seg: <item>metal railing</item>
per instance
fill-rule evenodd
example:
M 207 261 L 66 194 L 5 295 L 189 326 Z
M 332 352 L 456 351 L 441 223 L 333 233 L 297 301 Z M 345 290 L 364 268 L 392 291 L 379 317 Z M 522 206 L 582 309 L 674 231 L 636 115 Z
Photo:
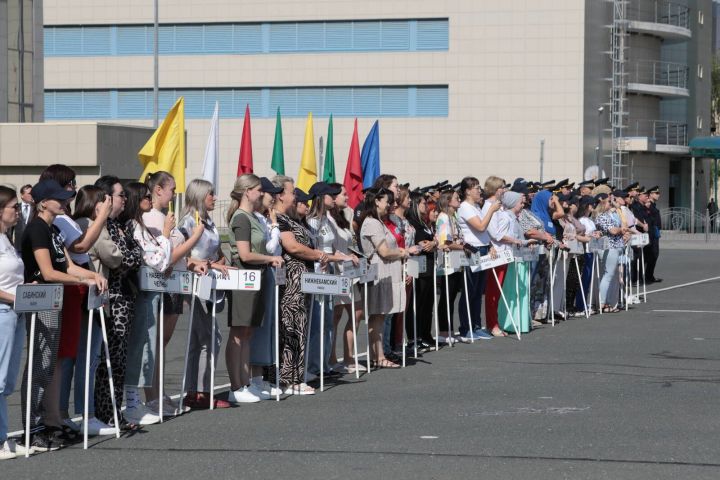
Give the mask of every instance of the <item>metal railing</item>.
M 226 214 L 228 209 L 230 205 L 230 200 L 224 200 L 222 201 L 216 201 L 215 205 L 215 209 L 209 214 L 211 218 L 217 227 L 221 235 L 229 232 L 229 228 L 226 219 Z
M 647 137 L 654 138 L 656 144 L 664 145 L 687 146 L 688 142 L 687 124 L 676 122 L 660 120 L 631 120 L 625 130 L 626 136 Z
M 628 68 L 629 72 L 629 82 L 687 89 L 689 69 L 687 65 L 679 63 L 661 61 L 643 60 L 638 60 Z
M 634 2 L 627 7 L 627 16 L 628 20 L 632 20 L 655 23 L 659 23 L 689 29 L 690 21 L 690 10 L 687 6 L 676 3 L 664 1 L 657 1 L 653 2 L 642 2 L 642 6 Z
M 692 212 L 689 208 L 679 207 L 663 209 L 660 212 L 663 230 L 685 233 L 705 233 L 708 241 L 711 235 L 720 234 L 720 214 L 709 215 L 709 210 Z

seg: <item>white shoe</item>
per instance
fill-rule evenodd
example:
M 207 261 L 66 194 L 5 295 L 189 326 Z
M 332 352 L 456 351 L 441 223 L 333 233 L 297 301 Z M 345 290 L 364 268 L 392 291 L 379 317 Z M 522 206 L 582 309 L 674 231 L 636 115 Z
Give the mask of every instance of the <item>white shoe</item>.
M 367 369 L 366 365 L 362 362 L 358 362 L 357 366 L 358 366 L 357 370 L 360 372 L 365 372 L 368 370 Z M 355 363 L 352 363 L 345 366 L 348 371 L 348 373 L 354 373 L 355 371 Z
M 331 366 L 332 371 L 343 374 L 347 374 L 350 373 L 350 372 L 347 366 L 341 363 L 337 363 Z
M 0 460 L 4 460 L 13 459 L 17 457 L 17 454 L 13 451 L 12 451 L 8 441 L 5 441 L 0 447 Z
M 230 391 L 228 397 L 228 401 L 233 404 L 246 403 L 255 403 L 260 402 L 261 398 L 256 395 L 246 386 L 236 390 Z
M 300 383 L 302 384 L 288 386 L 286 390 L 285 389 L 285 394 L 290 395 L 313 395 L 316 393 L 314 388 L 311 387 L 305 383 Z
M 256 396 L 262 400 L 269 400 L 272 398 L 269 392 L 267 391 L 263 391 L 263 390 L 262 386 L 256 384 L 251 382 L 250 387 L 249 385 L 248 389 L 252 394 Z
M 90 417 L 88 420 L 88 436 L 100 436 L 115 435 L 115 428 L 109 426 L 95 417 Z M 84 429 L 84 422 L 81 424 Z
M 156 424 L 160 422 L 160 417 L 146 406 L 143 404 L 139 404 L 132 407 L 128 407 L 123 414 L 127 421 L 134 424 L 143 426 Z
M 180 410 L 179 405 L 173 401 L 173 400 L 166 396 L 163 402 L 163 417 L 175 417 L 187 412 L 190 408 L 184 405 L 183 411 Z M 147 407 L 150 409 L 152 413 L 159 417 L 159 403 L 157 399 L 146 403 Z
M 268 396 L 269 400 L 277 397 L 277 395 L 283 395 L 282 389 L 278 389 L 272 384 L 266 381 L 253 382 L 253 386 L 262 393 Z
M 15 453 L 18 456 L 25 456 L 26 452 L 25 444 L 18 443 L 13 439 L 8 438 L 4 444 L 9 448 L 11 452 Z M 31 455 L 35 453 L 35 449 L 31 446 L 29 450 Z
M 79 432 L 81 429 L 81 425 L 78 424 L 69 418 L 67 418 L 63 420 L 63 424 L 70 428 L 71 429 L 76 432 Z
M 439 343 L 443 343 L 446 344 L 451 345 L 458 342 L 451 336 L 446 337 L 439 335 L 437 337 Z
M 471 343 L 472 340 L 471 339 L 468 335 L 468 337 L 463 336 L 458 334 L 459 335 L 454 336 L 453 339 L 455 342 L 460 343 Z

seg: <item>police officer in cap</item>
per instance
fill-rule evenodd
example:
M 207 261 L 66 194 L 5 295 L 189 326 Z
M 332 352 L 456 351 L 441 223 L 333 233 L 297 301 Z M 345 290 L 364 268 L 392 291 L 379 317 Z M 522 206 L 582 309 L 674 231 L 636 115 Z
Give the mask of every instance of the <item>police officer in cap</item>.
M 649 220 L 648 231 L 650 243 L 645 248 L 645 253 L 647 265 L 645 275 L 646 279 L 646 283 L 662 282 L 662 279 L 656 278 L 654 273 L 659 254 L 659 248 L 660 232 L 662 228 L 662 223 L 659 209 L 656 204 L 660 196 L 659 186 L 653 186 L 647 190 L 649 204 L 648 208 L 649 214 Z

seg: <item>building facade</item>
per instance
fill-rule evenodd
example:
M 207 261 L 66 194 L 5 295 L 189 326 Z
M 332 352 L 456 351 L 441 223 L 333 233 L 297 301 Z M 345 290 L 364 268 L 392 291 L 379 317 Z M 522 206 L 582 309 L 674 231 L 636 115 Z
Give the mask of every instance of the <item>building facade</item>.
M 380 120 L 381 169 L 419 186 L 447 179 L 456 183 L 465 175 L 540 178 L 541 141 L 544 179 L 579 178 L 598 161 L 597 145 L 602 138 L 601 168 L 623 185 L 633 180 L 679 190 L 663 197 L 680 205 L 688 191 L 687 140 L 694 135 L 706 134 L 709 127 L 709 86 L 712 16 L 710 0 L 692 0 L 682 5 L 684 25 L 662 15 L 646 15 L 671 4 L 646 0 L 612 1 L 591 0 L 477 1 L 473 0 L 357 1 L 230 1 L 198 2 L 159 0 L 159 109 L 161 118 L 180 94 L 186 98 L 188 179 L 200 174 L 214 102 L 220 103 L 220 196 L 226 198 L 234 182 L 245 107 L 251 108 L 254 172 L 269 176 L 277 108 L 283 119 L 286 173 L 294 176 L 298 170 L 307 113 L 313 112 L 317 157 L 322 136 L 326 144 L 328 117 L 333 114 L 336 170 L 342 180 L 355 117 L 362 142 L 376 118 Z M 153 6 L 151 1 L 95 2 L 88 0 L 44 0 L 45 117 L 54 121 L 92 120 L 149 126 L 153 124 Z M 617 44 L 618 34 L 623 39 L 622 75 L 612 75 L 618 70 Z M 616 18 L 618 3 L 625 6 L 624 19 Z M 670 28 L 684 28 L 682 35 L 666 31 Z M 684 85 L 676 84 L 685 72 Z

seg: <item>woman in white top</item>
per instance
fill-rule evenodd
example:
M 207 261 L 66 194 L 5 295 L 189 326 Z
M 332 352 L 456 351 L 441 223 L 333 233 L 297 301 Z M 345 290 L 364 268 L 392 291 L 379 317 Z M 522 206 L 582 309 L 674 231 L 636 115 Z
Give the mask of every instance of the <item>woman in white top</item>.
M 316 182 L 309 190 L 310 196 L 314 198 L 310 211 L 307 215 L 307 222 L 315 238 L 316 248 L 326 254 L 329 262 L 326 269 L 321 268 L 320 263 L 316 261 L 315 272 L 326 271 L 331 274 L 340 271 L 336 263 L 354 258 L 336 250 L 336 233 L 328 216 L 328 212 L 335 207 L 335 198 L 342 190 L 331 186 L 324 182 Z M 314 296 L 309 339 L 308 363 L 307 368 L 309 374 L 318 375 L 320 371 L 320 296 Z M 327 296 L 324 300 L 325 310 L 324 335 L 323 370 L 325 374 L 333 374 L 332 367 L 330 363 L 331 349 L 334 345 L 333 300 Z
M 585 228 L 586 235 L 595 238 L 600 238 L 600 233 L 591 217 L 593 213 L 596 200 L 591 196 L 583 196 L 580 199 L 576 216 Z M 587 304 L 592 314 L 598 310 L 592 304 L 595 297 L 590 290 L 591 279 L 593 270 L 594 254 L 589 251 L 589 242 L 586 246 L 584 257 L 584 267 L 582 271 L 582 282 L 586 297 Z M 575 303 L 576 309 L 579 310 L 583 308 L 582 298 L 578 297 Z M 598 286 L 594 284 L 594 289 Z
M 13 439 L 8 439 L 8 419 L 7 398 L 13 393 L 20 365 L 25 339 L 25 319 L 23 314 L 16 314 L 13 309 L 16 287 L 24 282 L 24 264 L 7 236 L 7 232 L 17 223 L 19 216 L 19 204 L 14 190 L 4 186 L 0 186 L 0 460 L 10 459 L 25 453 L 24 447 L 15 443 Z
M 214 360 L 216 366 L 222 342 L 222 338 L 216 322 L 214 331 L 212 321 L 212 301 L 206 302 L 196 298 L 194 307 L 192 329 L 190 336 L 186 376 L 187 406 L 193 409 L 206 409 L 210 407 L 211 347 L 214 354 Z M 199 223 L 204 229 L 200 238 L 191 250 L 189 256 L 197 263 L 206 262 L 208 269 L 215 269 L 223 273 L 227 272 L 226 261 L 220 250 L 220 235 L 210 216 L 215 207 L 217 197 L 212 183 L 201 179 L 193 179 L 188 186 L 185 195 L 185 204 L 177 227 L 185 238 L 189 240 Z M 227 408 L 231 405 L 226 401 L 214 398 L 214 408 Z M 216 313 L 224 303 L 224 292 L 218 292 Z
M 460 184 L 460 196 L 463 200 L 457 212 L 458 223 L 465 243 L 482 255 L 488 254 L 490 247 L 490 240 L 487 230 L 493 216 L 500 208 L 500 202 L 493 199 L 498 191 L 494 191 L 486 203 L 481 207 L 483 201 L 482 190 L 478 179 L 474 177 L 464 177 Z M 487 339 L 492 337 L 482 329 L 482 303 L 488 272 L 480 270 L 479 267 L 471 267 L 467 273 L 467 289 L 469 297 L 466 301 L 464 288 L 461 294 L 460 305 L 464 306 L 468 301 L 472 319 L 468 319 L 467 308 L 459 308 L 460 328 L 460 339 L 470 338 L 469 331 L 472 327 L 474 338 Z M 490 180 L 498 177 L 490 177 L 486 183 L 492 190 L 499 182 Z

